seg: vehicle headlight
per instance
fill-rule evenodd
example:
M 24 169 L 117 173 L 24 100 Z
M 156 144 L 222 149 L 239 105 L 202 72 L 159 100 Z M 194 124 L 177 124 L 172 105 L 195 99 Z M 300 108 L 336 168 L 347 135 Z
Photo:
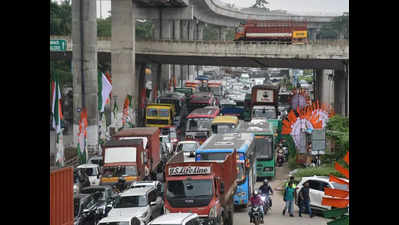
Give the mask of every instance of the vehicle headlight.
M 216 218 L 217 217 L 216 206 L 217 205 L 213 206 L 210 210 L 209 215 L 210 218 Z

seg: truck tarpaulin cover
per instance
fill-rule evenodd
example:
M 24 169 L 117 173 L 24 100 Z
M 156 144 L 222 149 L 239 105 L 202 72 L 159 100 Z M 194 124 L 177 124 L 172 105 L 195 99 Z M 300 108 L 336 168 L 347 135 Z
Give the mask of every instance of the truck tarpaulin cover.
M 106 153 L 104 157 L 104 163 L 108 163 L 125 162 L 136 162 L 136 148 L 134 147 L 115 147 L 113 148 L 109 148 L 105 149 Z

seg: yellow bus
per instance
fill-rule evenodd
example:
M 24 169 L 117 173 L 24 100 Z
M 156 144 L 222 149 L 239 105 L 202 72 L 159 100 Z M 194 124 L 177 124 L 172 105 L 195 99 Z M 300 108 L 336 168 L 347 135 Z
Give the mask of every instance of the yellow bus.
M 146 108 L 145 126 L 148 127 L 157 127 L 161 128 L 168 127 L 172 126 L 175 114 L 174 109 L 174 105 L 172 104 L 160 103 L 156 103 L 152 104 L 148 104 Z
M 213 134 L 214 133 L 230 133 L 235 131 L 239 126 L 239 120 L 237 116 L 216 116 L 213 120 L 211 124 Z

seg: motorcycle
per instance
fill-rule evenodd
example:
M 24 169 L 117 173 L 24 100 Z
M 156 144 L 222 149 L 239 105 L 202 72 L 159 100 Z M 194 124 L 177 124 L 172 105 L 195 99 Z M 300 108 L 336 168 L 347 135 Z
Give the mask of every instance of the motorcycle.
M 289 147 L 284 146 L 283 149 L 284 155 L 284 159 L 287 163 L 289 154 L 288 148 Z
M 283 165 L 284 161 L 284 154 L 282 152 L 278 152 L 277 159 L 277 166 L 280 167 Z
M 261 211 L 262 210 L 263 210 L 262 206 L 253 206 L 255 207 L 251 207 L 250 215 L 252 219 L 251 221 L 256 225 L 258 225 L 260 223 L 264 223 L 263 219 L 263 215 Z
M 271 203 L 271 198 L 267 196 L 268 195 L 262 193 L 260 196 L 261 199 L 263 204 L 264 215 L 266 215 L 269 210 L 271 210 L 272 202 Z

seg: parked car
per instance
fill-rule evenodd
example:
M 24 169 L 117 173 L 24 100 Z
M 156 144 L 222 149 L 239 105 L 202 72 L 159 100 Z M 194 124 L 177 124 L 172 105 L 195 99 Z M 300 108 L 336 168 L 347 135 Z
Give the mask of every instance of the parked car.
M 347 185 L 341 184 L 334 182 L 330 182 L 328 176 L 313 176 L 311 177 L 303 177 L 302 179 L 297 186 L 296 194 L 295 199 L 295 204 L 298 205 L 298 200 L 299 192 L 303 187 L 306 182 L 309 182 L 310 205 L 312 209 L 329 210 L 331 209 L 331 206 L 326 206 L 321 204 L 322 199 L 325 195 L 324 194 L 324 187 L 343 190 L 349 190 L 349 187 Z M 342 179 L 344 180 L 350 182 L 346 179 Z
M 98 224 L 96 225 L 145 225 L 144 221 L 143 221 L 139 218 L 135 216 L 116 216 L 112 217 L 106 217 L 100 220 Z
M 97 212 L 97 208 L 96 201 L 94 195 L 95 194 L 76 194 L 78 195 L 74 195 L 74 225 L 95 225 L 96 223 L 99 219 Z
M 115 199 L 119 198 L 118 197 L 118 194 L 114 192 L 111 186 L 107 185 L 102 186 L 92 185 L 93 186 L 86 187 L 81 189 L 80 193 L 83 194 L 88 194 L 101 193 L 101 194 L 98 199 L 96 199 L 97 206 L 98 210 L 98 212 L 101 216 L 101 218 L 106 216 L 113 206 Z
M 108 216 L 128 216 L 126 215 L 136 216 L 147 224 L 151 220 L 163 214 L 163 202 L 162 197 L 157 195 L 157 191 L 155 187 L 150 186 L 148 187 L 136 188 L 132 188 L 124 191 L 124 192 L 119 194 L 120 196 L 117 200 L 114 206 L 108 214 Z
M 99 185 L 100 183 L 100 170 L 99 165 L 95 164 L 82 164 L 77 167 L 77 169 L 81 170 L 88 175 L 90 183 L 90 185 Z
M 195 152 L 200 146 L 200 144 L 196 141 L 180 141 L 182 142 L 178 142 L 176 149 L 176 153 L 177 152 L 183 151 L 185 156 L 189 157 L 193 157 L 195 156 Z
M 163 195 L 163 186 L 161 182 L 156 180 L 154 181 L 135 181 L 131 183 L 130 188 L 136 188 L 149 187 L 155 187 L 157 190 L 157 194 L 162 197 Z
M 200 225 L 200 217 L 195 213 L 168 213 L 157 218 L 150 222 L 148 225 L 167 225 L 171 224 L 176 225 Z

